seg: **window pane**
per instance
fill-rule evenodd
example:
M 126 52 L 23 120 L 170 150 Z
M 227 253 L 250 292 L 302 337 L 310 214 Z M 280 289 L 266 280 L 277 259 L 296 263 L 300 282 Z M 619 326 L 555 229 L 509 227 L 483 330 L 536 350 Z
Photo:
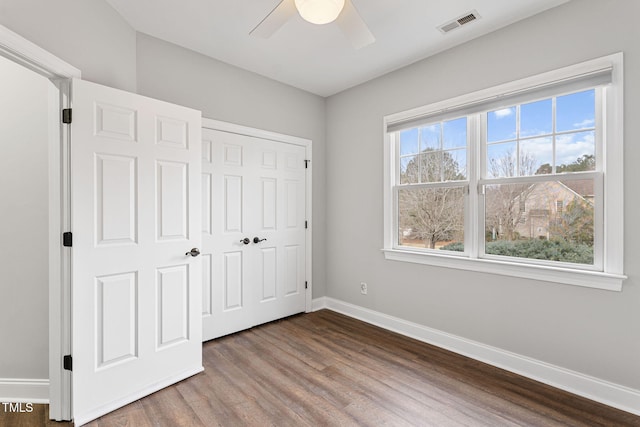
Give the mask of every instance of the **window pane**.
M 442 151 L 436 151 L 434 152 L 426 152 L 420 155 L 420 178 L 422 183 L 435 182 L 442 182 Z
M 464 251 L 464 187 L 450 188 L 402 189 L 398 191 L 398 244 L 402 246 L 408 246 L 443 250 L 448 251 Z
M 409 154 L 417 154 L 419 150 L 418 141 L 418 128 L 404 131 L 400 132 L 400 154 L 401 156 Z
M 443 122 L 443 149 L 455 148 L 466 147 L 467 143 L 467 117 L 459 119 Z
M 556 161 L 558 173 L 567 172 L 590 171 L 595 170 L 595 131 L 587 131 L 560 135 L 556 137 Z
M 553 163 L 553 141 L 552 137 L 537 138 L 524 140 L 520 143 L 520 163 L 519 176 L 529 176 L 539 174 L 551 173 L 551 166 Z
M 561 132 L 595 127 L 595 90 L 590 90 L 573 94 L 557 97 L 556 114 L 556 128 L 557 132 Z
M 487 147 L 487 174 L 490 178 L 507 177 L 516 176 L 516 142 L 509 142 L 511 143 L 492 144 Z
M 500 141 L 514 139 L 516 138 L 516 107 L 511 107 L 493 111 L 487 113 L 487 141 L 490 142 Z
M 521 105 L 521 122 L 520 137 L 527 137 L 553 133 L 552 132 L 552 99 L 547 99 L 531 103 Z
M 444 181 L 467 180 L 467 163 L 466 148 L 462 149 L 452 150 L 447 150 L 443 152 L 443 164 L 442 169 Z
M 402 184 L 419 183 L 419 174 L 417 161 L 415 156 L 409 156 L 400 158 L 400 183 Z
M 421 129 L 421 138 L 420 149 L 421 151 L 430 150 L 437 150 L 441 148 L 441 125 L 442 124 L 438 123 L 433 125 L 425 127 Z
M 593 180 L 565 180 L 536 183 L 492 185 L 486 187 L 485 222 L 485 250 L 486 254 L 593 265 L 594 228 L 594 213 L 593 204 L 594 184 Z

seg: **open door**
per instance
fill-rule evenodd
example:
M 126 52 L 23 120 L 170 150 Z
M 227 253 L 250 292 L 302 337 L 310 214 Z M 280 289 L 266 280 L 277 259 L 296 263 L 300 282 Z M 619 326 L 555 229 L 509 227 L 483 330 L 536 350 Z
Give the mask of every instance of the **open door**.
M 201 114 L 197 111 L 76 79 L 72 86 L 73 115 L 71 129 L 72 317 L 72 411 L 76 426 L 80 425 L 176 382 L 202 371 L 201 265 L 198 251 L 201 241 Z

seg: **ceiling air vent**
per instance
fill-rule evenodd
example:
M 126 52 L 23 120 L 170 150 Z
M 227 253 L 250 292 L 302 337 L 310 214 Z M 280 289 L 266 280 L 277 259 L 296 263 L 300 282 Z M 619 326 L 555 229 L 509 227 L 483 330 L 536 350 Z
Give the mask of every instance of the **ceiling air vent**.
M 443 33 L 447 33 L 451 31 L 464 25 L 474 21 L 480 18 L 480 16 L 477 11 L 474 10 L 461 16 L 436 28 Z

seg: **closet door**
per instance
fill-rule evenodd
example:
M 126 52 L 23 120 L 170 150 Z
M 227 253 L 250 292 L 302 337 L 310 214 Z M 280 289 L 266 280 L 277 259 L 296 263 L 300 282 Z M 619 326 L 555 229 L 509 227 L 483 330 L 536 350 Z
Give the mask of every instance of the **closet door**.
M 305 311 L 306 296 L 305 281 L 306 238 L 305 221 L 305 192 L 306 187 L 305 148 L 297 145 L 226 132 L 203 129 L 203 173 L 202 178 L 203 202 L 203 339 L 207 340 L 249 328 L 253 326 Z

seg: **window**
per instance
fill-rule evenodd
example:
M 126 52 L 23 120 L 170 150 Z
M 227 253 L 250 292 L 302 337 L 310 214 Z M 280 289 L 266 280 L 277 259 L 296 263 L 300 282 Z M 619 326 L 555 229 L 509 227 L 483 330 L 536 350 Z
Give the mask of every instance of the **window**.
M 622 270 L 622 54 L 617 54 L 417 109 L 385 117 L 385 169 L 385 257 L 391 259 L 518 276 L 609 289 L 621 289 Z
M 431 249 L 449 249 L 447 243 L 454 243 L 457 251 L 464 239 L 464 195 L 468 184 L 466 166 L 468 143 L 466 117 L 454 120 L 441 122 L 400 132 L 399 137 L 399 180 L 400 184 L 398 192 L 398 246 L 425 246 Z

